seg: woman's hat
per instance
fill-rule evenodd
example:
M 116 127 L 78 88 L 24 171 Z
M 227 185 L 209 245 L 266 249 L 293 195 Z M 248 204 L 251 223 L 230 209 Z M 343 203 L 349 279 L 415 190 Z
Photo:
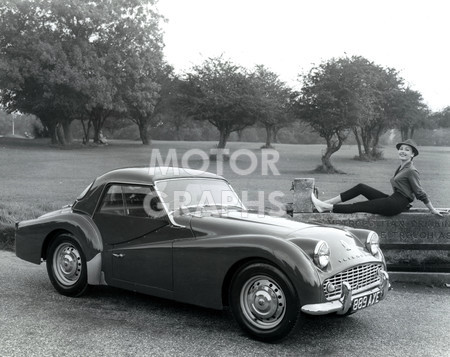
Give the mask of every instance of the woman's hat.
M 415 157 L 419 155 L 419 150 L 418 152 L 417 146 L 413 140 L 412 139 L 408 139 L 404 141 L 397 144 L 396 145 L 397 150 L 399 149 L 401 145 L 407 145 L 411 147 L 413 151 Z

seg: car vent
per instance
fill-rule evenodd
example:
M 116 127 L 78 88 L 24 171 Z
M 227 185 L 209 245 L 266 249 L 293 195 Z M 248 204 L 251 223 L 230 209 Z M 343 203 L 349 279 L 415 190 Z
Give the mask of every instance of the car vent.
M 342 286 L 343 282 L 348 282 L 352 289 L 353 294 L 357 293 L 378 285 L 380 281 L 378 273 L 382 267 L 378 264 L 363 264 L 344 271 L 329 278 L 324 281 L 323 286 L 324 293 L 327 300 L 332 300 L 340 297 L 342 292 Z

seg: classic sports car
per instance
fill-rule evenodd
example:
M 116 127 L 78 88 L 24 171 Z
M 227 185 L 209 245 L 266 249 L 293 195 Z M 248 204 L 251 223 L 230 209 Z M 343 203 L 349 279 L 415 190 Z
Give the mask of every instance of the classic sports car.
M 317 315 L 334 313 L 347 315 L 377 303 L 385 297 L 390 286 L 384 258 L 379 248 L 379 237 L 374 231 L 299 223 L 288 218 L 266 216 L 248 211 L 225 179 L 214 174 L 187 169 L 162 167 L 158 168 L 128 168 L 111 171 L 95 179 L 76 200 L 72 205 L 32 220 L 16 223 L 16 253 L 19 258 L 38 264 L 45 260 L 49 277 L 57 292 L 70 296 L 80 296 L 89 285 L 103 284 L 215 309 L 229 305 L 239 325 L 254 338 L 267 341 L 276 341 L 285 337 L 302 317 L 303 313 Z

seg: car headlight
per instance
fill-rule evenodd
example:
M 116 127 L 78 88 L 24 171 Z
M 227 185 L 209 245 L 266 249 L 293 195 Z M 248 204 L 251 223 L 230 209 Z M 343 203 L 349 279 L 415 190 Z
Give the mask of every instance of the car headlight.
M 315 249 L 314 250 L 314 261 L 316 265 L 322 269 L 326 267 L 329 263 L 330 259 L 330 250 L 328 244 L 324 241 L 319 241 L 316 245 Z
M 377 233 L 372 231 L 372 232 L 369 233 L 367 237 L 366 244 L 367 249 L 374 255 L 376 255 L 379 251 L 379 237 Z

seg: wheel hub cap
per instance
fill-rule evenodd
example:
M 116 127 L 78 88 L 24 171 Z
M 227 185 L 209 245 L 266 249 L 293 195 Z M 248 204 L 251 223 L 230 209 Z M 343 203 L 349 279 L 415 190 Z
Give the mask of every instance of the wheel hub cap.
M 269 329 L 278 325 L 284 316 L 286 307 L 284 294 L 279 285 L 267 277 L 259 276 L 251 279 L 244 285 L 241 294 L 241 304 L 242 310 L 248 321 L 260 328 Z
M 267 318 L 271 316 L 276 312 L 278 305 L 277 295 L 271 289 L 266 286 L 262 286 L 261 288 L 256 288 L 256 290 L 248 295 L 249 304 L 253 313 L 260 318 Z
M 67 276 L 72 276 L 76 270 L 77 268 L 77 264 L 73 256 L 68 252 L 66 253 L 65 253 L 62 259 L 62 261 L 61 268 L 63 273 Z
M 73 245 L 66 243 L 62 243 L 56 250 L 54 255 L 53 266 L 55 276 L 61 284 L 68 286 L 74 285 L 79 279 L 81 274 L 82 264 L 80 253 L 78 251 Z

